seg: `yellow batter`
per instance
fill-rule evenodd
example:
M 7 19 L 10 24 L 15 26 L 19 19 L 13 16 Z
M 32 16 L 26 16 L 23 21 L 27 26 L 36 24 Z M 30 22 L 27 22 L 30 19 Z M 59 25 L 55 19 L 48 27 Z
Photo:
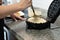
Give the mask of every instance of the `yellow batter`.
M 48 22 L 44 19 L 39 17 L 32 17 L 28 19 L 29 22 L 36 23 L 43 23 Z

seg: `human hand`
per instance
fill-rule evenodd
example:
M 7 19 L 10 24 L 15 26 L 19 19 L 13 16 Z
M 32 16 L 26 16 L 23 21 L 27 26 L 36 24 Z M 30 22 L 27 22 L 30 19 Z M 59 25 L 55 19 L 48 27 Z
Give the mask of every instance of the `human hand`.
M 20 20 L 24 21 L 26 19 L 22 17 L 18 14 L 16 13 L 10 15 L 13 20 L 16 21 Z
M 32 0 L 21 0 L 20 3 L 21 9 L 23 10 L 31 6 L 32 4 Z

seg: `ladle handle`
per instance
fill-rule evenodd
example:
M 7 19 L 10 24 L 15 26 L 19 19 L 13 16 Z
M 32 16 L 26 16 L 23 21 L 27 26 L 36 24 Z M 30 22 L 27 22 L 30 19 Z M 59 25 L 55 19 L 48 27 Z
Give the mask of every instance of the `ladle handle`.
M 34 14 L 35 17 L 35 11 L 33 7 L 33 5 L 31 5 L 31 8 Z

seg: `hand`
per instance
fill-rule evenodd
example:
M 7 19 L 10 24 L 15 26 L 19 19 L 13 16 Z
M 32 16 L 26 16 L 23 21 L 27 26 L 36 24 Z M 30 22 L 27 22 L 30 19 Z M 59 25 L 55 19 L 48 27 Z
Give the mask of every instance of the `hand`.
M 20 1 L 20 5 L 22 8 L 21 9 L 23 10 L 31 6 L 32 4 L 32 0 L 22 0 Z
M 23 20 L 24 22 L 25 18 L 21 17 L 18 15 L 17 16 L 15 12 L 14 14 L 12 14 L 10 15 L 13 20 L 16 21 L 18 20 L 16 19 Z

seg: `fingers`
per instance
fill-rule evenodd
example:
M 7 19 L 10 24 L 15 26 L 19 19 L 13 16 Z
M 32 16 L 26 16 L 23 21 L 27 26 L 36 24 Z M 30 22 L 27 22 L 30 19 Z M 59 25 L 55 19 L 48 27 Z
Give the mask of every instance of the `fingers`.
M 15 16 L 15 17 L 12 18 L 16 21 L 19 20 L 25 21 L 24 20 L 26 19 L 24 18 Z
M 18 17 L 17 18 L 24 21 L 25 19 L 26 18 Z
M 33 0 L 24 0 L 26 1 L 23 0 L 24 2 L 28 4 L 33 2 L 31 1 Z
M 19 16 L 14 15 L 14 19 L 17 20 L 25 20 L 25 19 Z
M 14 14 L 12 14 L 11 17 L 14 21 L 22 20 L 23 22 L 25 19 L 25 18 L 18 16 Z
M 32 4 L 32 0 L 30 0 L 27 6 L 30 7 Z
M 29 2 L 32 2 L 32 0 L 29 0 Z
M 20 7 L 22 4 L 22 10 L 23 10 L 31 6 L 32 4 L 32 0 L 21 0 L 20 3 Z
M 29 3 L 32 3 L 32 0 L 29 0 Z
M 27 6 L 29 7 L 33 4 L 31 3 Z
M 15 21 L 17 21 L 15 17 L 13 17 L 11 18 Z
M 13 20 L 16 21 L 17 21 L 14 15 L 10 15 Z

